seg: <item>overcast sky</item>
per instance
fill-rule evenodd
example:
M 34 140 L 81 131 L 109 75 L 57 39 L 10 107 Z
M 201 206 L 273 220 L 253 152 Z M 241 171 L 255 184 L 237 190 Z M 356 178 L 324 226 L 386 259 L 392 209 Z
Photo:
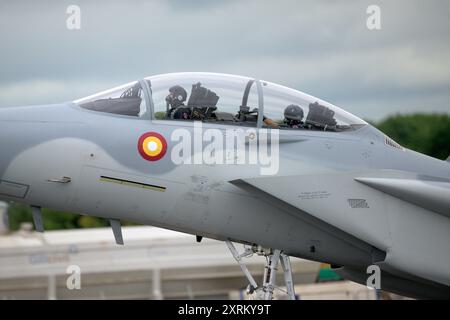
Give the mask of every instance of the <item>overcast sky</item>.
M 450 112 L 450 0 L 362 1 L 316 1 L 283 0 L 271 1 L 256 0 L 216 1 L 208 0 L 132 1 L 68 1 L 0 1 L 0 106 L 51 103 L 71 100 L 136 79 L 155 74 L 184 71 L 205 71 L 237 74 L 255 77 L 289 86 L 329 101 L 365 119 L 379 120 L 393 113 L 430 112 Z M 373 3 L 381 8 L 381 30 L 368 31 L 366 9 Z M 67 7 L 73 4 L 81 8 L 81 30 L 67 30 Z

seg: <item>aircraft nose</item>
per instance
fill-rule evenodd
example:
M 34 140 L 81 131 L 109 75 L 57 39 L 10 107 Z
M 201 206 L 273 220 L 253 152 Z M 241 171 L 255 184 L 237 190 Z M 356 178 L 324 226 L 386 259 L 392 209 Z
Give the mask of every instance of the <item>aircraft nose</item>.
M 16 155 L 20 152 L 19 147 L 26 138 L 26 134 L 27 130 L 24 126 L 24 120 L 26 120 L 24 116 L 23 107 L 0 107 L 0 180 L 6 177 L 5 176 L 6 171 L 15 155 Z

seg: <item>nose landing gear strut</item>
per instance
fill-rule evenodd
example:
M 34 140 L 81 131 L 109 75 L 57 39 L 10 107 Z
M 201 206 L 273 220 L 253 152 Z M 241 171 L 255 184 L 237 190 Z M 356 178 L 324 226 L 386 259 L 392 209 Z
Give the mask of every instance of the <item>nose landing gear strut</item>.
M 278 268 L 278 264 L 280 263 L 284 272 L 284 277 L 288 295 L 290 300 L 295 300 L 295 294 L 292 276 L 292 271 L 289 256 L 277 249 L 274 250 L 263 248 L 259 246 L 246 247 L 244 252 L 240 255 L 239 253 L 231 241 L 227 240 L 226 243 L 230 251 L 242 270 L 249 282 L 249 286 L 247 288 L 247 293 L 251 294 L 255 292 L 255 298 L 258 300 L 272 300 L 276 281 L 276 273 Z M 249 257 L 255 253 L 266 258 L 266 263 L 264 271 L 263 282 L 262 286 L 258 287 L 257 283 L 242 260 L 245 257 Z

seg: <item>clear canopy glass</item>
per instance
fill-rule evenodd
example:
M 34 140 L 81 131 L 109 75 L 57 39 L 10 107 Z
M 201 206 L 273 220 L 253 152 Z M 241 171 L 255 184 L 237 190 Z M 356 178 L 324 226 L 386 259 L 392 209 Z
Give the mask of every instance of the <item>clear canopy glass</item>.
M 264 115 L 269 118 L 273 119 L 281 128 L 288 128 L 318 130 L 341 131 L 357 128 L 368 123 L 363 120 L 345 111 L 340 108 L 322 100 L 293 89 L 266 81 L 261 81 L 264 94 Z M 297 110 L 293 115 L 298 115 L 298 118 L 293 116 L 289 110 Z M 293 119 L 298 119 L 293 125 Z
M 138 117 L 145 113 L 147 109 L 145 100 L 143 90 L 139 82 L 136 81 L 108 90 L 74 101 L 76 103 L 82 108 L 94 111 L 114 114 Z
M 361 119 L 327 102 L 293 89 L 266 81 L 261 81 L 246 77 L 232 75 L 211 73 L 174 73 L 153 76 L 146 78 L 140 82 L 134 82 L 75 101 L 80 106 L 89 110 L 139 117 L 146 113 L 153 113 L 148 117 L 157 120 L 173 120 L 214 122 L 220 124 L 268 127 L 283 129 L 333 131 L 353 130 L 367 123 Z M 149 89 L 150 107 L 146 105 L 143 92 Z
M 151 94 L 153 103 L 155 119 L 190 120 L 198 120 L 212 122 L 218 122 L 222 124 L 230 124 L 256 126 L 257 114 L 255 111 L 251 117 L 250 111 L 247 118 L 242 118 L 239 122 L 239 113 L 242 105 L 245 104 L 251 110 L 258 109 L 258 94 L 256 86 L 251 78 L 231 75 L 207 73 L 175 73 L 149 77 L 145 79 L 151 88 Z

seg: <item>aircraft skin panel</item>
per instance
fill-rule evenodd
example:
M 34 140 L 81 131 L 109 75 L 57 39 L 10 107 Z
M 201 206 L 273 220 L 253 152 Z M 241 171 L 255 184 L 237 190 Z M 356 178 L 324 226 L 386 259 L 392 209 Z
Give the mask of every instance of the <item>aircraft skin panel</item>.
M 5 172 L 5 177 L 14 177 L 19 182 L 29 181 L 31 191 L 23 201 L 32 205 L 40 205 L 57 210 L 93 215 L 109 219 L 128 219 L 136 222 L 209 237 L 221 240 L 229 238 L 240 242 L 253 243 L 282 248 L 293 255 L 313 260 L 355 266 L 367 265 L 372 262 L 371 253 L 372 247 L 359 241 L 351 242 L 298 217 L 287 209 L 267 202 L 267 197 L 245 192 L 241 189 L 221 180 L 223 172 L 212 167 L 208 169 L 198 167 L 198 172 L 179 167 L 171 175 L 141 174 L 117 162 L 109 153 L 98 145 L 81 139 L 65 138 L 52 140 L 28 149 L 17 155 Z M 67 175 L 73 180 L 66 184 L 46 181 Z
M 44 142 L 25 150 L 17 155 L 15 159 L 8 165 L 2 180 L 12 181 L 21 186 L 27 186 L 26 190 L 22 193 L 10 193 L 8 199 L 12 201 L 23 201 L 33 205 L 54 208 L 66 207 L 70 205 L 74 199 L 75 191 L 79 185 L 80 179 L 81 166 L 84 160 L 83 158 L 87 145 L 86 141 L 81 139 L 69 138 L 61 138 Z
M 199 172 L 186 170 L 181 167 L 176 168 L 172 175 L 143 175 L 128 168 L 115 160 L 101 146 L 85 141 L 66 138 L 53 140 L 37 145 L 37 149 L 30 148 L 16 157 L 5 171 L 5 176 L 14 177 L 19 181 L 29 181 L 31 193 L 22 201 L 32 205 L 44 205 L 53 209 L 97 216 L 109 219 L 124 219 L 222 240 L 229 238 L 241 242 L 256 243 L 270 247 L 281 248 L 292 255 L 317 261 L 325 261 L 335 264 L 343 264 L 357 267 L 372 263 L 372 247 L 356 239 L 350 240 L 344 236 L 338 236 L 331 230 L 303 218 L 282 205 L 268 202 L 267 195 L 256 195 L 221 180 L 220 171 L 213 168 L 207 170 L 198 167 Z M 73 180 L 66 184 L 45 181 L 49 178 L 57 178 L 68 174 Z M 70 150 L 64 147 L 70 145 Z
M 425 208 L 444 215 L 450 218 L 450 182 L 433 181 L 405 179 L 385 178 L 356 178 L 355 180 L 362 183 L 391 195 Z
M 178 198 L 178 195 L 186 191 L 187 187 L 183 184 L 147 176 L 137 175 L 126 171 L 114 170 L 93 166 L 83 166 L 81 177 L 82 185 L 76 192 L 76 202 L 74 202 L 74 207 L 77 212 L 96 212 L 100 215 L 107 213 L 107 218 L 118 219 L 123 219 L 123 212 L 125 212 L 132 221 L 143 221 L 147 215 L 153 215 L 159 217 L 164 222 L 164 212 L 173 212 L 175 207 L 176 201 L 172 201 Z M 115 194 L 120 194 L 120 197 L 110 196 Z
M 386 263 L 398 269 L 403 270 L 428 280 L 450 285 L 450 270 L 441 266 L 450 264 L 450 255 L 447 250 L 450 242 L 450 219 L 444 216 L 411 204 L 359 183 L 353 180 L 352 175 L 342 175 L 339 184 L 330 184 L 327 180 L 331 177 L 316 177 L 309 179 L 305 176 L 299 177 L 278 177 L 246 179 L 246 182 L 271 194 L 280 199 L 378 248 L 387 252 Z M 365 199 L 366 203 L 353 210 L 345 200 L 351 198 Z M 297 187 L 292 189 L 294 180 Z M 337 177 L 332 177 L 333 181 L 337 181 Z
M 5 180 L 0 180 L 0 196 L 11 197 L 19 199 L 23 199 L 27 195 L 29 188 L 29 186 L 27 185 L 14 182 Z
M 417 299 L 447 299 L 450 295 L 450 288 L 436 283 L 428 282 L 426 280 L 414 277 L 410 278 L 410 275 L 405 275 L 408 277 L 404 277 L 401 275 L 394 275 L 387 271 L 383 270 L 382 273 L 382 278 L 381 285 L 383 290 L 389 291 Z M 367 277 L 365 270 L 348 268 L 349 267 L 343 267 L 332 269 L 340 275 L 345 278 L 363 285 L 366 285 Z
M 404 201 L 392 196 L 388 195 L 389 200 L 387 203 L 389 214 L 389 219 L 393 245 L 387 250 L 387 254 L 385 262 L 393 267 L 428 280 L 448 285 L 450 285 L 450 269 L 447 267 L 450 263 L 450 252 L 448 248 L 450 241 L 450 219 L 445 216 Z
M 354 174 L 329 173 L 325 175 L 311 175 L 242 179 L 246 182 L 316 217 L 349 233 L 381 250 L 385 250 L 391 246 L 388 217 L 385 205 L 385 196 L 381 193 L 375 193 L 369 188 L 360 187 L 353 179 Z M 357 206 L 352 203 L 358 199 L 362 204 Z
M 344 237 L 335 234 L 299 217 L 298 213 L 270 202 L 267 196 L 246 192 L 242 189 L 228 184 L 218 184 L 203 176 L 193 175 L 189 183 L 183 184 L 154 177 L 138 175 L 117 170 L 108 170 L 104 168 L 85 166 L 82 173 L 83 186 L 77 195 L 76 199 L 83 199 L 76 211 L 85 210 L 91 214 L 108 218 L 121 218 L 126 211 L 129 219 L 146 224 L 163 227 L 222 240 L 230 238 L 239 242 L 254 243 L 274 247 L 281 247 L 292 255 L 317 261 L 328 261 L 334 264 L 343 264 L 355 266 L 367 265 L 372 262 L 371 255 L 373 248 L 357 239 L 351 241 Z M 143 188 L 138 188 L 134 185 L 114 183 L 100 179 L 105 175 L 123 180 L 166 187 L 165 192 Z M 121 194 L 121 197 L 111 198 L 112 194 Z
M 371 251 L 370 245 L 329 224 L 328 224 L 321 220 L 316 218 L 308 213 L 297 208 L 277 198 L 270 194 L 263 191 L 240 179 L 239 180 L 231 181 L 231 184 L 238 187 L 242 190 L 247 192 L 272 205 L 279 207 L 293 215 L 297 216 L 305 222 L 305 223 L 313 225 L 327 233 L 332 234 L 346 242 L 364 251 Z

